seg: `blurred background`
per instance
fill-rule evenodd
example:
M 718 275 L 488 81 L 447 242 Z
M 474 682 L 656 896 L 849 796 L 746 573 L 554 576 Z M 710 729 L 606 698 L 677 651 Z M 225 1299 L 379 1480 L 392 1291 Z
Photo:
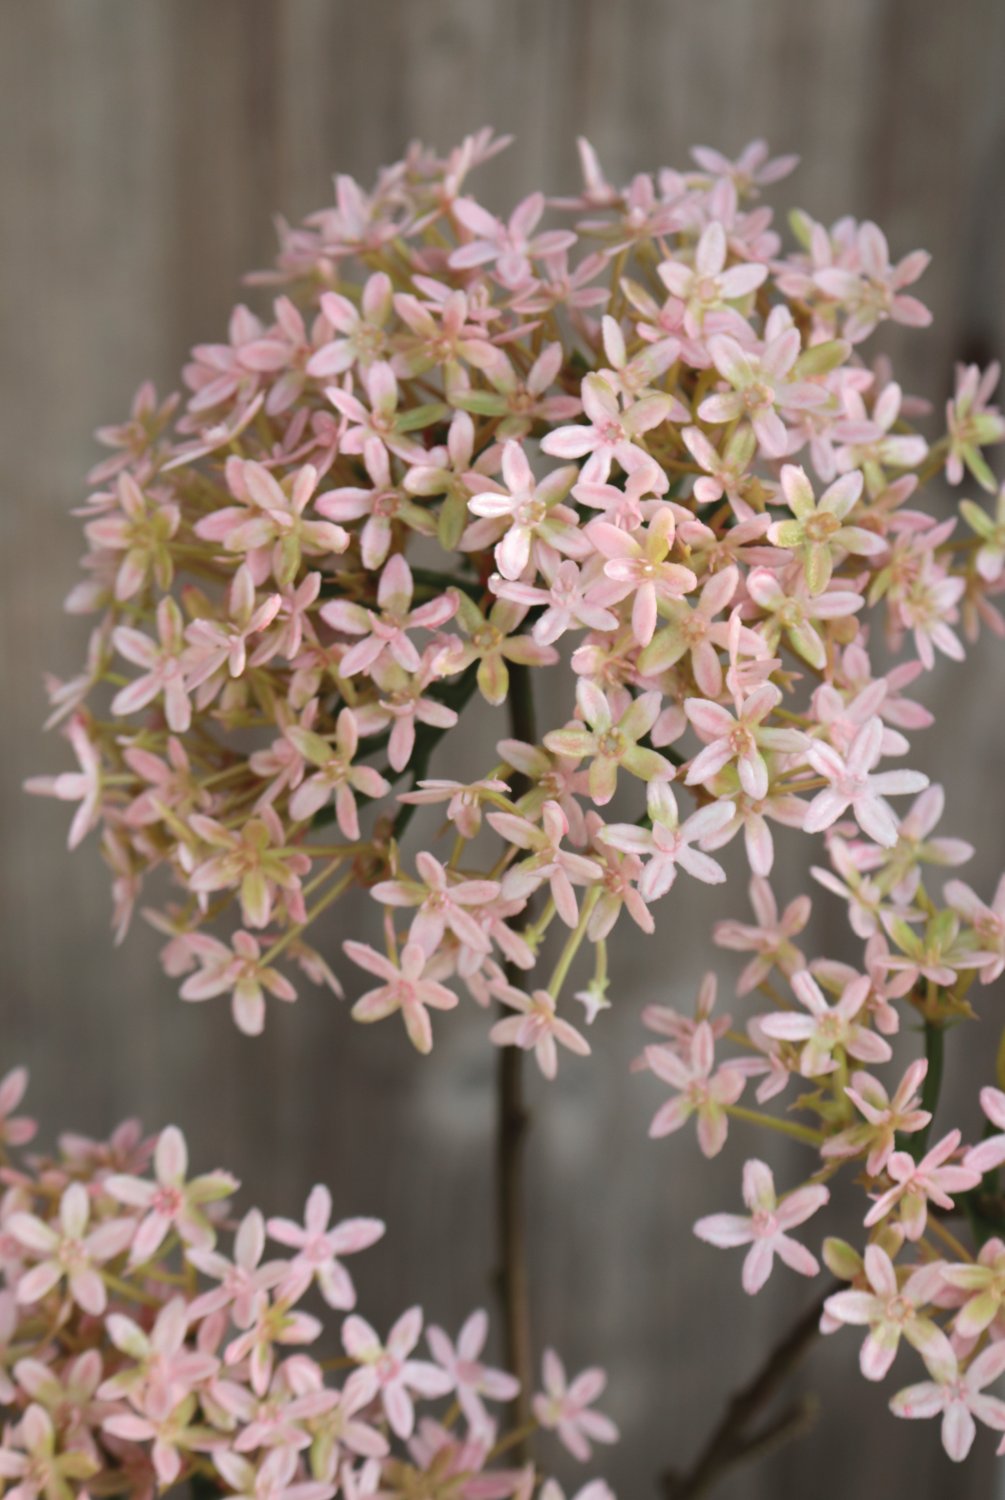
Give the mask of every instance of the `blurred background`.
M 918 290 L 936 316 L 933 329 L 886 338 L 906 389 L 944 402 L 957 358 L 988 360 L 1002 351 L 1005 267 L 1005 7 L 997 0 L 757 0 L 156 0 L 8 0 L 0 13 L 0 174 L 3 337 L 0 341 L 0 941 L 0 1070 L 26 1060 L 46 1139 L 68 1126 L 106 1133 L 125 1114 L 185 1128 L 196 1166 L 229 1165 L 266 1210 L 297 1213 L 312 1182 L 328 1181 L 340 1212 L 383 1215 L 390 1235 L 359 1267 L 362 1310 L 380 1327 L 412 1299 L 448 1328 L 492 1294 L 492 1065 L 485 1017 L 473 1007 L 439 1024 L 433 1057 L 420 1063 L 395 1024 L 362 1032 L 335 1000 L 305 988 L 297 1007 L 272 1007 L 265 1037 L 254 1043 L 233 1031 L 225 1006 L 183 1007 L 157 968 L 155 936 L 139 923 L 118 951 L 110 945 L 108 883 L 93 840 L 68 857 L 65 808 L 22 796 L 22 778 L 68 764 L 62 743 L 42 737 L 44 669 L 70 675 L 82 656 L 87 622 L 60 613 L 82 543 L 69 508 L 83 499 L 96 425 L 120 419 L 143 377 L 170 391 L 189 344 L 221 337 L 243 273 L 271 259 L 273 212 L 295 218 L 330 201 L 334 169 L 366 180 L 417 136 L 444 150 L 485 122 L 517 137 L 474 187 L 496 209 L 534 190 L 571 191 L 578 181 L 574 136 L 587 134 L 614 182 L 663 164 L 683 166 L 694 142 L 735 154 L 754 135 L 802 156 L 800 172 L 773 195 L 828 222 L 844 214 L 880 221 L 896 257 L 924 245 L 935 259 Z M 786 1186 L 800 1171 L 785 1142 L 732 1138 L 721 1158 L 705 1164 L 689 1134 L 649 1144 L 645 1127 L 664 1092 L 627 1071 L 643 1040 L 638 1011 L 651 1000 L 689 1008 L 704 968 L 717 964 L 727 1005 L 736 968 L 704 938 L 715 916 L 748 914 L 744 878 L 738 864 L 724 893 L 679 884 L 653 939 L 621 941 L 615 1009 L 595 1024 L 591 1064 L 566 1063 L 552 1088 L 532 1079 L 531 1220 L 536 1338 L 560 1348 L 574 1369 L 597 1359 L 611 1372 L 607 1402 L 625 1440 L 597 1463 L 624 1500 L 655 1496 L 654 1474 L 690 1460 L 727 1398 L 814 1291 L 780 1270 L 755 1302 L 739 1291 L 739 1258 L 698 1245 L 690 1226 L 699 1214 L 736 1206 L 742 1156 L 761 1152 Z M 895 1422 L 884 1402 L 920 1368 L 906 1355 L 884 1387 L 868 1388 L 856 1372 L 858 1338 L 848 1333 L 819 1346 L 795 1383 L 824 1399 L 816 1433 L 722 1487 L 723 1500 L 863 1495 L 985 1497 L 994 1492 L 992 1438 L 985 1431 L 962 1474 L 940 1455 L 935 1425 Z M 912 762 L 951 789 L 946 829 L 981 845 L 967 878 L 985 893 L 1005 864 L 1001 750 L 1005 655 L 985 640 L 955 672 L 937 671 L 923 685 L 938 726 L 918 738 Z M 974 1081 L 990 1081 L 1001 996 L 982 991 L 985 1019 L 954 1039 L 940 1124 L 973 1127 Z M 843 912 L 820 892 L 813 942 L 844 944 Z M 778 890 L 790 895 L 803 883 L 799 837 L 780 845 Z M 482 713 L 478 766 L 505 728 Z M 327 950 L 360 924 L 340 907 Z

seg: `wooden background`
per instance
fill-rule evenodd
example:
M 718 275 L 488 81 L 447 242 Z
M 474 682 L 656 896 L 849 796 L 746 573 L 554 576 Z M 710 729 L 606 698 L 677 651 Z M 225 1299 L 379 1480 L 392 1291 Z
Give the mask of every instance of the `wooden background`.
M 1005 256 L 1005 4 L 984 0 L 343 0 L 5 0 L 0 13 L 0 193 L 3 206 L 0 365 L 0 827 L 0 1067 L 28 1060 L 47 1132 L 71 1125 L 104 1131 L 127 1112 L 184 1125 L 198 1166 L 228 1164 L 272 1211 L 296 1211 L 312 1181 L 330 1181 L 341 1211 L 387 1215 L 392 1233 L 359 1274 L 365 1307 L 379 1324 L 413 1297 L 448 1326 L 490 1293 L 490 1061 L 481 1014 L 442 1022 L 433 1059 L 419 1064 L 393 1025 L 361 1033 L 334 1001 L 307 993 L 254 1043 L 236 1035 L 223 1008 L 181 1006 L 155 967 L 153 936 L 138 927 L 118 952 L 109 944 L 107 880 L 92 842 L 68 858 L 64 809 L 21 796 L 24 776 L 63 765 L 61 744 L 41 737 L 43 669 L 70 672 L 81 654 L 86 626 L 60 614 L 81 544 L 68 508 L 81 499 L 94 426 L 120 417 L 143 376 L 168 390 L 190 342 L 220 336 L 242 272 L 271 256 L 273 210 L 295 217 L 328 200 L 334 168 L 366 178 L 416 135 L 444 147 L 486 121 L 519 137 L 484 177 L 487 198 L 500 207 L 538 186 L 567 191 L 575 181 L 574 135 L 586 132 L 615 179 L 667 162 L 681 165 L 695 140 L 733 151 L 757 133 L 804 158 L 793 193 L 817 217 L 877 216 L 898 254 L 924 244 L 936 257 L 921 290 L 938 317 L 933 331 L 890 340 L 913 390 L 944 400 L 953 359 L 1001 352 Z M 644 1129 L 660 1093 L 625 1072 L 640 1043 L 639 1004 L 662 997 L 687 1004 L 710 952 L 692 939 L 710 911 L 683 888 L 664 909 L 658 938 L 623 945 L 618 1011 L 596 1035 L 593 1065 L 566 1066 L 556 1087 L 534 1089 L 532 1209 L 536 1331 L 579 1364 L 597 1356 L 612 1372 L 609 1403 L 626 1437 L 605 1467 L 623 1500 L 648 1498 L 657 1468 L 684 1459 L 805 1292 L 782 1270 L 755 1302 L 739 1292 L 738 1259 L 698 1246 L 689 1229 L 698 1214 L 735 1204 L 742 1149 L 763 1149 L 786 1182 L 787 1151 L 744 1141 L 706 1167 L 689 1138 L 648 1145 Z M 962 1476 L 938 1455 L 935 1430 L 893 1421 L 879 1391 L 859 1380 L 851 1334 L 820 1348 L 803 1379 L 827 1397 L 817 1434 L 722 1491 L 729 1496 L 987 1497 L 994 1488 L 991 1438 Z M 1003 866 L 1001 751 L 1003 655 L 989 642 L 959 671 L 925 683 L 940 724 L 921 741 L 915 762 L 950 784 L 952 830 L 983 842 L 972 877 L 986 888 Z M 967 1098 L 998 1037 L 1000 996 L 990 995 L 985 1020 L 952 1055 Z M 818 902 L 818 932 L 842 933 L 842 914 Z M 730 884 L 719 913 L 746 911 L 741 879 Z

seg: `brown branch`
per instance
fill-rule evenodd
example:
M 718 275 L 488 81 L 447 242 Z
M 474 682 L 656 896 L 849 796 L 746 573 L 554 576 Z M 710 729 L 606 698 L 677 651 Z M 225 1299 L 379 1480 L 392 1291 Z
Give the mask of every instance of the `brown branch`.
M 525 1145 L 529 1119 L 525 1103 L 522 1051 L 515 1047 L 499 1048 L 496 1077 L 496 1176 L 498 1253 L 499 1257 L 498 1286 L 503 1315 L 506 1364 L 520 1381 L 520 1391 L 513 1406 L 511 1431 L 522 1431 L 529 1423 L 534 1361 L 530 1314 L 526 1219 Z M 519 664 L 510 664 L 509 712 L 512 736 L 533 745 L 536 738 L 531 679 L 527 668 Z M 527 1461 L 526 1437 L 513 1446 L 517 1462 Z M 517 784 L 522 778 L 512 777 L 514 799 L 525 789 Z M 507 968 L 509 983 L 519 983 L 519 976 Z
M 778 1417 L 754 1429 L 753 1424 L 815 1342 L 824 1301 L 837 1289 L 837 1284 L 829 1285 L 776 1345 L 749 1383 L 732 1396 L 722 1417 L 692 1467 L 685 1472 L 670 1471 L 661 1478 L 663 1500 L 695 1500 L 708 1495 L 736 1466 L 757 1460 L 808 1431 L 815 1421 L 818 1406 L 815 1396 L 802 1395 Z

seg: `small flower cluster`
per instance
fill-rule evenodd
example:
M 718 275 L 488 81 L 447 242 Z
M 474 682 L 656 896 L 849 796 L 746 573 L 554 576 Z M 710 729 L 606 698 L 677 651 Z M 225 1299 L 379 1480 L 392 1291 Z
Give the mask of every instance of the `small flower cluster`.
M 148 875 L 163 872 L 176 893 L 145 914 L 165 935 L 164 964 L 190 1002 L 228 994 L 242 1031 L 262 1031 L 267 997 L 293 1001 L 296 969 L 340 993 L 340 983 L 315 945 L 323 916 L 350 885 L 366 887 L 383 912 L 383 945 L 347 942 L 345 956 L 379 980 L 352 1008 L 362 1022 L 399 1013 L 419 1050 L 432 1046 L 430 1011 L 495 999 L 514 1011 L 492 1039 L 535 1050 L 545 1073 L 555 1073 L 557 1044 L 585 1054 L 589 1044 L 560 1011 L 566 972 L 584 942 L 597 958 L 586 998 L 591 1016 L 606 984 L 605 939 L 619 920 L 653 931 L 652 905 L 684 874 L 713 884 L 725 878 L 711 852 L 742 834 L 755 875 L 771 872 L 774 825 L 822 831 L 849 807 L 868 836 L 891 846 L 898 824 L 886 798 L 924 785 L 918 772 L 878 768 L 926 718 L 902 693 L 938 652 L 963 656 L 956 624 L 1002 626 L 990 598 L 1005 586 L 1003 523 L 967 499 L 970 543 L 917 506 L 919 488 L 939 472 L 994 487 L 982 449 L 1005 436 L 1005 420 L 990 402 L 996 372 L 961 369 L 944 436 L 932 445 L 907 420 L 919 409 L 862 346 L 883 320 L 923 326 L 929 314 L 906 289 L 925 269 L 922 252 L 893 263 L 879 228 L 842 219 L 830 229 L 794 214 L 795 246 L 786 250 L 758 193 L 793 167 L 755 145 L 736 162 L 699 150 L 696 168 L 612 186 L 583 142 L 584 192 L 552 206 L 576 227 L 540 229 L 546 199 L 535 193 L 500 221 L 466 193 L 469 172 L 505 144 L 483 132 L 443 158 L 416 146 L 368 192 L 340 175 L 335 206 L 282 233 L 277 268 L 253 279 L 281 287 L 269 316 L 237 308 L 225 342 L 197 346 L 184 372 L 187 400 L 139 391 L 129 421 L 98 433 L 112 453 L 93 470 L 84 515 L 87 575 L 67 606 L 99 615 L 82 674 L 50 685 L 54 721 L 64 721 L 80 770 L 32 780 L 30 789 L 77 802 L 70 843 L 99 827 L 121 937 Z M 531 677 L 555 666 L 568 647 L 576 688 L 548 691 L 569 716 L 529 739 L 501 738 L 496 762 L 457 784 L 427 775 L 433 750 L 476 694 L 490 707 L 531 696 Z M 444 804 L 453 848 L 404 856 L 400 843 L 416 803 Z M 531 976 L 553 923 L 571 934 L 551 978 Z M 868 641 L 879 630 L 905 659 L 885 676 L 873 668 Z M 608 820 L 607 808 L 637 791 L 635 821 Z M 472 848 L 485 823 L 499 841 L 487 859 Z
M 361 1217 L 331 1224 L 332 1197 L 322 1185 L 312 1189 L 302 1224 L 252 1209 L 235 1222 L 229 1204 L 238 1183 L 225 1171 L 189 1176 L 185 1139 L 175 1126 L 148 1140 L 135 1120 L 123 1123 L 106 1142 L 66 1134 L 53 1158 L 9 1152 L 31 1140 L 35 1124 L 15 1114 L 28 1080 L 19 1068 L 0 1081 L 0 1488 L 7 1500 L 128 1494 L 143 1499 L 189 1479 L 203 1480 L 203 1491 L 255 1500 L 346 1500 L 423 1494 L 433 1500 L 563 1500 L 557 1484 L 530 1463 L 515 1465 L 486 1402 L 512 1402 L 520 1386 L 514 1377 L 483 1360 L 489 1321 L 482 1310 L 469 1316 L 455 1341 L 433 1324 L 424 1329 L 430 1357 L 422 1357 L 423 1313 L 417 1305 L 403 1313 L 383 1339 L 354 1309 L 357 1295 L 343 1258 L 372 1246 L 385 1233 L 381 1221 Z M 606 1382 L 597 1368 L 570 1379 L 551 1350 L 544 1357 L 543 1390 L 533 1397 L 533 1430 L 552 1432 L 577 1461 L 589 1461 L 593 1444 L 617 1441 L 617 1428 L 593 1407 Z M 312 1288 L 341 1320 L 340 1353 L 322 1358 L 326 1324 L 301 1305 Z M 579 1491 L 579 1500 L 614 1500 L 606 1483 L 595 1481 Z
M 728 1016 L 715 1016 L 716 977 L 706 975 L 692 1016 L 666 1006 L 649 1006 L 642 1019 L 660 1039 L 646 1048 L 638 1064 L 672 1090 L 651 1121 L 650 1134 L 659 1138 L 694 1122 L 701 1151 L 711 1157 L 723 1149 L 731 1119 L 781 1132 L 809 1146 L 814 1158 L 802 1183 L 779 1198 L 770 1168 L 758 1158 L 745 1162 L 742 1187 L 747 1214 L 716 1213 L 698 1220 L 694 1232 L 715 1247 L 747 1247 L 741 1275 L 744 1289 L 754 1295 L 767 1281 L 776 1258 L 810 1278 L 821 1270 L 816 1256 L 792 1232 L 827 1205 L 833 1176 L 850 1164 L 867 1197 L 862 1249 L 832 1237 L 823 1243 L 823 1260 L 850 1288 L 827 1297 L 821 1327 L 826 1334 L 847 1323 L 868 1328 L 861 1352 L 861 1372 L 872 1381 L 887 1376 L 902 1338 L 920 1354 L 930 1378 L 895 1394 L 890 1406 L 899 1417 L 943 1416 L 943 1444 L 953 1460 L 967 1457 L 979 1421 L 1005 1433 L 1005 1401 L 984 1391 L 1005 1369 L 1005 1205 L 997 1190 L 997 1171 L 1005 1161 L 1005 1091 L 985 1086 L 979 1098 L 988 1123 L 983 1141 L 967 1146 L 957 1128 L 928 1143 L 938 1098 L 945 1030 L 974 1013 L 967 995 L 976 979 L 987 985 L 1005 970 L 1005 877 L 989 905 L 959 878 L 946 881 L 940 902 L 925 889 L 925 868 L 950 869 L 968 861 L 974 850 L 961 840 L 934 833 L 944 805 L 941 787 L 925 789 L 898 824 L 892 846 L 861 837 L 855 823 L 836 823 L 828 835 L 829 866 L 812 871 L 821 885 L 845 899 L 852 929 L 863 945 L 859 966 L 805 954 L 799 943 L 810 916 L 810 897 L 798 896 L 782 913 L 765 878 L 751 881 L 754 922 L 720 921 L 713 935 L 722 948 L 749 955 L 737 985 L 739 998 L 759 1003 L 740 1031 Z M 925 1054 L 910 1063 L 890 1089 L 875 1071 L 894 1059 L 893 1043 L 908 1016 L 925 1032 Z M 778 1100 L 780 1114 L 740 1104 L 749 1087 L 759 1107 Z

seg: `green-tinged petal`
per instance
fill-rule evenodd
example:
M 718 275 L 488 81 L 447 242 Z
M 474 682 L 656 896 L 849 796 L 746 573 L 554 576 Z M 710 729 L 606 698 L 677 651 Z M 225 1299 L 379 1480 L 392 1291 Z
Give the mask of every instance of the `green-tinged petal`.
M 638 662 L 639 672 L 646 676 L 659 674 L 677 663 L 688 650 L 688 641 L 678 626 L 671 626 L 658 632 L 650 643 L 640 654 Z
M 497 706 L 505 700 L 509 684 L 509 675 L 506 663 L 499 652 L 494 651 L 485 656 L 479 664 L 477 672 L 477 684 L 482 696 L 492 705 Z
M 577 759 L 581 759 L 595 752 L 595 736 L 584 727 L 572 727 L 565 729 L 548 732 L 544 737 L 544 745 L 551 753 Z
M 995 531 L 995 523 L 991 516 L 973 501 L 964 500 L 960 502 L 960 510 L 968 524 L 975 533 L 989 541 L 993 539 Z
M 622 757 L 622 763 L 626 770 L 647 782 L 657 778 L 666 776 L 668 768 L 668 761 L 656 751 L 633 745 Z
M 802 544 L 805 535 L 802 522 L 796 519 L 776 523 L 772 530 L 772 538 L 777 546 L 787 548 L 795 548 Z
M 806 622 L 789 628 L 788 637 L 794 650 L 815 668 L 822 669 L 826 662 L 826 650 L 822 639 L 813 627 Z
M 832 559 L 829 546 L 825 543 L 813 543 L 808 546 L 805 563 L 805 574 L 810 593 L 815 596 L 824 592 L 830 579 L 832 571 Z

